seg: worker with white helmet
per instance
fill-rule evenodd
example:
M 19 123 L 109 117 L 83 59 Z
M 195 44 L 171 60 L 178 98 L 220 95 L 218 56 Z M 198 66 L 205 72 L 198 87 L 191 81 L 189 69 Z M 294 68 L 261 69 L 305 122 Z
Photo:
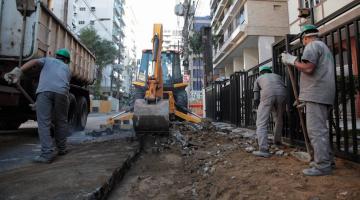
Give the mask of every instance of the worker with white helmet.
M 46 57 L 37 59 L 33 59 L 24 64 L 23 66 L 14 68 L 11 72 L 6 73 L 4 76 L 5 80 L 12 84 L 17 84 L 19 83 L 23 73 L 32 68 L 37 67 L 41 68 L 40 76 L 38 86 L 36 92 L 36 113 L 38 125 L 38 130 L 41 146 L 41 154 L 33 159 L 35 162 L 46 163 L 51 163 L 57 155 L 63 155 L 67 153 L 66 144 L 66 137 L 68 134 L 68 122 L 67 122 L 69 102 L 68 96 L 69 94 L 71 74 L 68 64 L 70 63 L 70 52 L 66 49 L 58 49 L 55 54 L 55 58 L 51 57 Z M 52 121 L 54 124 L 54 136 L 57 149 L 57 154 L 55 151 L 50 130 Z
M 281 144 L 281 138 L 283 123 L 283 113 L 285 110 L 286 92 L 286 88 L 284 83 L 281 78 L 278 74 L 272 73 L 271 67 L 267 66 L 263 66 L 259 68 L 260 75 L 255 81 L 253 90 L 254 94 L 254 102 L 255 106 L 258 106 L 257 114 L 256 127 L 257 125 L 256 132 L 259 146 L 259 150 L 253 152 L 254 155 L 264 157 L 270 157 L 269 149 L 268 144 L 268 130 L 270 113 L 272 112 L 275 121 L 274 136 L 274 140 L 275 144 Z
M 310 163 L 310 168 L 303 170 L 304 175 L 311 176 L 317 176 L 330 174 L 332 170 L 332 160 L 329 136 L 329 130 L 327 125 L 328 113 L 328 109 L 333 105 L 335 97 L 335 75 L 334 60 L 332 54 L 326 44 L 318 39 L 319 30 L 313 25 L 309 24 L 302 27 L 300 38 L 305 47 L 301 59 L 298 60 L 297 57 L 287 53 L 282 53 L 282 62 L 286 65 L 291 65 L 296 67 L 301 72 L 299 100 L 305 103 L 306 111 L 306 120 L 307 130 L 311 144 L 314 150 L 314 162 Z

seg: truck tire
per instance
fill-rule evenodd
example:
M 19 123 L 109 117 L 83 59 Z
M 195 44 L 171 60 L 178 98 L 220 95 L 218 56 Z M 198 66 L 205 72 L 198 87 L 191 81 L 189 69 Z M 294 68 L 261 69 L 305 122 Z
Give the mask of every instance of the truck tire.
M 76 130 L 77 120 L 76 115 L 77 117 L 77 113 L 76 108 L 77 104 L 75 96 L 72 94 L 70 94 L 69 97 L 69 103 L 68 118 L 68 122 L 69 134 L 70 136 L 72 132 Z
M 184 112 L 187 113 L 187 112 L 188 111 L 184 110 L 188 108 L 188 99 L 187 94 L 185 90 L 177 90 L 179 91 L 175 91 L 174 94 L 175 101 L 178 106 L 180 106 L 180 108 L 179 109 Z M 186 108 L 184 109 L 181 108 Z
M 23 123 L 20 121 L 0 121 L 0 130 L 17 130 L 20 126 Z
M 80 131 L 84 130 L 87 122 L 88 112 L 88 103 L 86 98 L 82 96 L 80 96 L 79 98 L 78 96 L 76 103 L 77 101 L 77 123 L 76 130 Z

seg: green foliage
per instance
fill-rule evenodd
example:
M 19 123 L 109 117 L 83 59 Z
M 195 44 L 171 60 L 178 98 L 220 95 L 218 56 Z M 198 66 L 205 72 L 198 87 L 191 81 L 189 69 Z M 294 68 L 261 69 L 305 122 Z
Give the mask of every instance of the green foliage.
M 84 43 L 87 48 L 95 54 L 96 58 L 96 64 L 102 69 L 105 65 L 113 63 L 113 62 L 116 58 L 117 54 L 118 53 L 114 44 L 112 41 L 104 40 L 106 39 L 101 39 L 94 28 L 90 27 L 91 28 L 85 28 L 81 30 L 79 38 Z
M 101 83 L 102 75 L 101 73 L 103 68 L 107 65 L 113 63 L 117 56 L 118 52 L 113 42 L 103 39 L 101 39 L 94 28 L 90 27 L 91 28 L 85 28 L 81 30 L 80 35 L 79 37 L 81 41 L 89 50 L 95 54 L 96 58 L 96 63 L 98 66 L 99 72 L 100 72 L 97 76 L 97 78 L 94 87 L 94 95 L 97 96 L 101 95 Z
M 200 54 L 203 50 L 202 38 L 202 34 L 199 32 L 194 32 L 194 34 L 189 38 L 190 46 L 191 49 L 194 54 Z

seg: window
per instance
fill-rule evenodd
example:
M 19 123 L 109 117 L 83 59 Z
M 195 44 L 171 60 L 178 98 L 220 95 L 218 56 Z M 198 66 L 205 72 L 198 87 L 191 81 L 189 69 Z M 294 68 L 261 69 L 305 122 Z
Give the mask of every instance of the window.
M 79 10 L 82 11 L 86 11 L 86 8 L 84 7 L 80 7 Z
M 90 11 L 91 10 L 93 12 L 97 9 L 95 7 L 91 7 Z
M 193 90 L 197 91 L 201 91 L 202 87 L 202 81 L 193 81 L 193 85 L 191 86 L 193 86 Z
M 193 78 L 202 78 L 203 76 L 203 71 L 200 69 L 193 69 Z
M 234 24 L 230 23 L 227 29 L 228 33 L 228 37 L 232 34 L 233 30 L 233 25 Z
M 81 24 L 85 24 L 85 21 L 80 21 L 77 23 Z
M 94 25 L 95 24 L 95 20 L 90 20 L 90 25 Z
M 200 58 L 193 58 L 193 66 L 196 67 L 203 66 L 203 64 L 204 64 L 202 59 Z
M 300 0 L 300 5 L 301 3 L 300 7 L 303 8 L 309 8 L 317 6 L 319 3 L 320 5 L 320 0 Z
M 242 7 L 238 13 L 237 12 L 236 19 L 236 25 L 240 25 L 245 23 L 245 17 L 244 10 Z

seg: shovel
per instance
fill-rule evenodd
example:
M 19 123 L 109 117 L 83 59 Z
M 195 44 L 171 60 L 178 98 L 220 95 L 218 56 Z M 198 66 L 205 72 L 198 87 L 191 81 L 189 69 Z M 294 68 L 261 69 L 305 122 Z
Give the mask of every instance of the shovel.
M 307 131 L 305 123 L 304 116 L 302 111 L 304 107 L 303 104 L 300 103 L 298 95 L 297 90 L 295 83 L 295 79 L 293 74 L 292 69 L 290 65 L 287 65 L 287 68 L 291 83 L 295 99 L 295 104 L 297 105 L 296 107 L 299 115 L 301 128 L 304 136 L 306 148 L 309 155 L 307 156 L 306 154 L 304 157 L 303 153 L 299 153 L 295 152 L 294 154 L 291 154 L 302 161 L 309 162 L 313 160 L 314 158 L 314 154 L 312 146 L 311 146 Z

